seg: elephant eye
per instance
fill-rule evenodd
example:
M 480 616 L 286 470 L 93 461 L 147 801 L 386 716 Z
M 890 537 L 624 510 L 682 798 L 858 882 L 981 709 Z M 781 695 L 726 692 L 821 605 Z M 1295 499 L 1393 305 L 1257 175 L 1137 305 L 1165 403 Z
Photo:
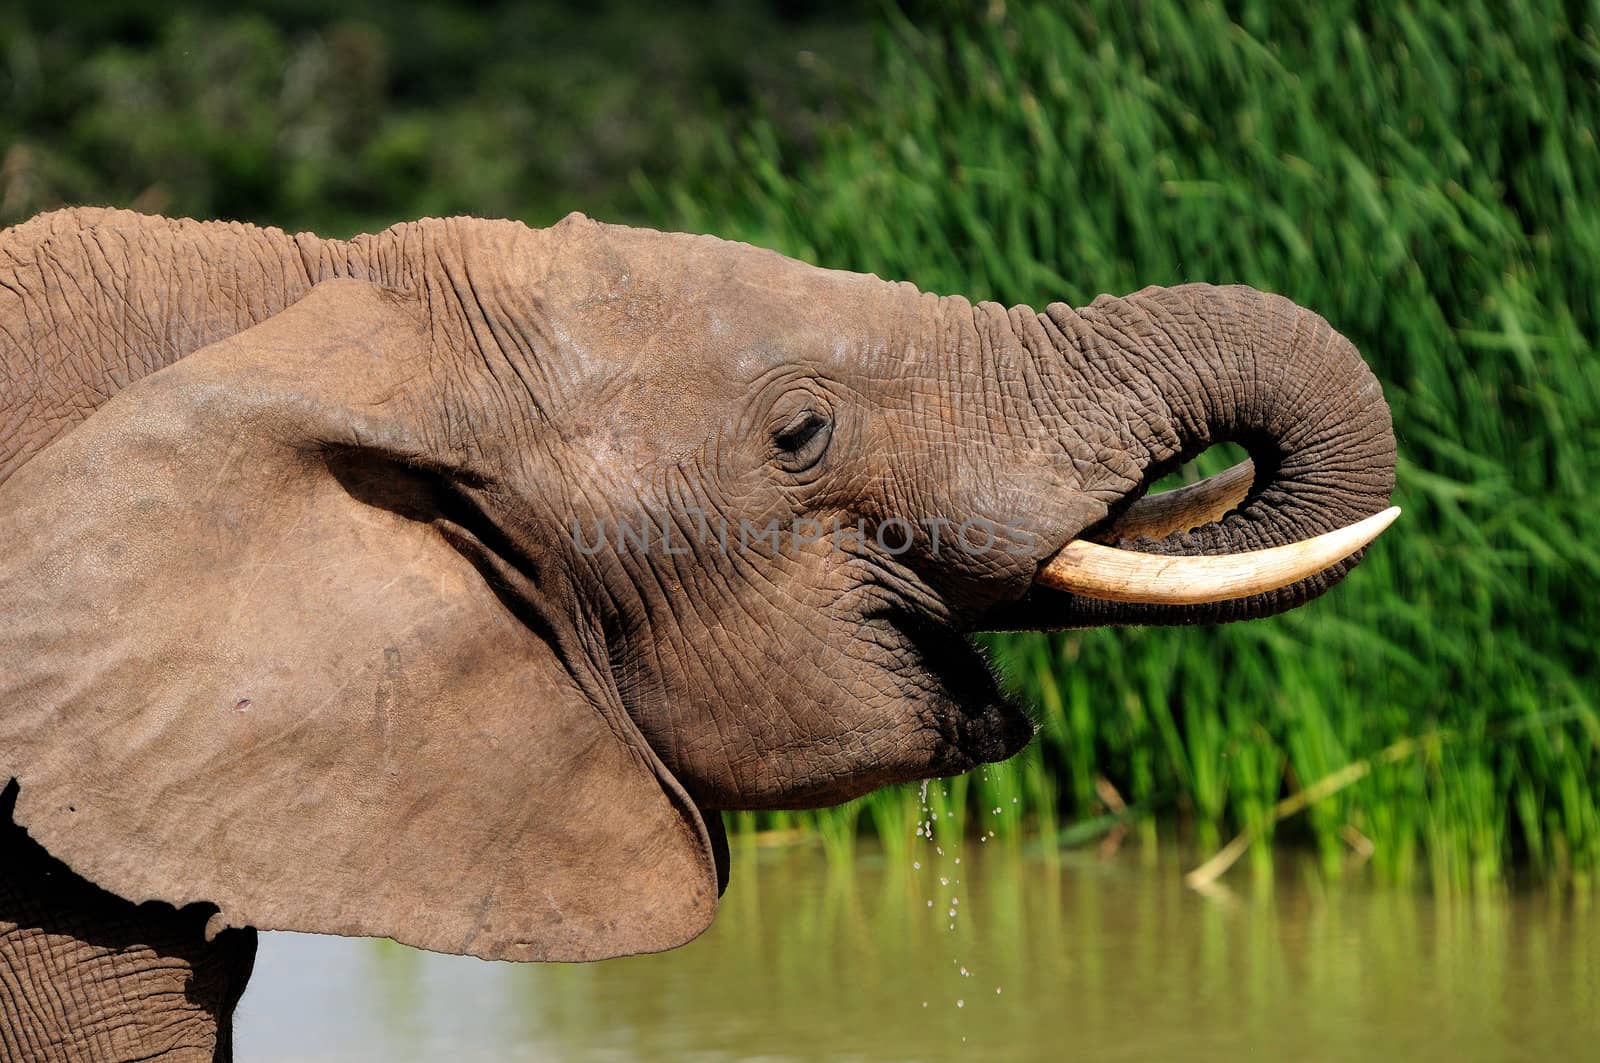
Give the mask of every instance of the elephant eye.
M 832 434 L 832 422 L 826 414 L 808 406 L 797 412 L 773 432 L 773 439 L 777 463 L 789 472 L 802 472 L 817 464 L 826 450 Z

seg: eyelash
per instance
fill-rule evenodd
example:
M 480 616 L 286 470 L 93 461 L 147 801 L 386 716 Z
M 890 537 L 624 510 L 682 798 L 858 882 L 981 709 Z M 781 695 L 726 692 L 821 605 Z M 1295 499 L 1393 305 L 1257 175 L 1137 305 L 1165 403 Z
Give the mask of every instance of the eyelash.
M 777 464 L 791 473 L 801 473 L 816 466 L 828 448 L 833 428 L 832 420 L 824 413 L 808 409 L 798 414 L 784 427 L 775 432 L 773 436 Z
M 827 425 L 827 419 L 813 411 L 808 411 L 776 434 L 773 441 L 782 449 L 791 452 L 798 452 L 813 440 Z

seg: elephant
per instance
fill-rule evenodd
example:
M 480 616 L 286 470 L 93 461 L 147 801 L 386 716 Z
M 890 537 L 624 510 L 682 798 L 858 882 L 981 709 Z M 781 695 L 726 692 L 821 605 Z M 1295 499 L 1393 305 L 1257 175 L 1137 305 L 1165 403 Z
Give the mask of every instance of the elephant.
M 1248 287 L 1189 284 L 1037 310 L 942 295 L 716 238 L 603 224 L 576 213 L 548 228 L 469 218 L 419 220 L 344 241 L 259 227 L 79 207 L 43 215 L 0 233 L 0 643 L 0 1057 L 7 1059 L 229 1059 L 231 1013 L 251 971 L 258 928 L 389 938 L 425 949 L 503 960 L 579 961 L 676 948 L 708 927 L 728 878 L 721 811 L 829 806 L 891 783 L 951 775 L 1016 754 L 1035 731 L 969 638 L 973 632 L 1216 623 L 1266 617 L 1312 600 L 1345 577 L 1393 511 L 1395 436 L 1379 383 L 1351 344 L 1313 311 Z M 1146 495 L 1158 478 L 1219 442 L 1239 443 L 1251 461 L 1185 490 Z

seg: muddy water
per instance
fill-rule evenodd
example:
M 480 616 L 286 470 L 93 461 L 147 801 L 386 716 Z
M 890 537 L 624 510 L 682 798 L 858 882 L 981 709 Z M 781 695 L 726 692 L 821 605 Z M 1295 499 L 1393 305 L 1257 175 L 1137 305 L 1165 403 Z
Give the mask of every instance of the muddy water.
M 922 848 L 894 860 L 865 855 L 847 870 L 828 866 L 818 849 L 736 849 L 731 889 L 716 923 L 700 940 L 672 953 L 579 966 L 497 964 L 421 953 L 385 942 L 284 934 L 263 934 L 255 977 L 238 1011 L 241 1062 L 461 1060 L 1098 1060 L 1600 1060 L 1600 922 L 1591 894 L 1519 893 L 1451 900 L 1418 890 L 1326 883 L 1291 862 L 1268 883 L 1236 869 L 1232 892 L 1205 898 L 1181 886 L 1181 866 L 1169 850 L 1133 847 L 1109 861 L 1071 853 L 1053 861 L 988 844 L 938 858 Z

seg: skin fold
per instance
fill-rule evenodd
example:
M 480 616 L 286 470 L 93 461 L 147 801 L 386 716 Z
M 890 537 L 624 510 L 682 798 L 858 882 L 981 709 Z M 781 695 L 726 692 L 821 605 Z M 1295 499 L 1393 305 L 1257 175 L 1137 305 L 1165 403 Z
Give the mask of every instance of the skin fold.
M 1185 607 L 1101 601 L 1036 586 L 1038 568 L 1074 538 L 1117 538 L 1117 520 L 1158 477 L 1216 442 L 1249 450 L 1256 476 L 1237 507 L 1199 527 L 1117 544 L 1153 554 L 1225 553 L 1284 545 L 1382 511 L 1393 486 L 1394 438 L 1380 388 L 1352 346 L 1313 313 L 1252 289 L 1190 285 L 1034 312 L 819 268 L 720 239 L 602 225 L 576 214 L 546 231 L 498 220 L 425 220 L 345 242 L 243 226 L 80 209 L 46 215 L 0 234 L 0 686 L 0 782 L 11 781 L 7 847 L 79 883 L 58 902 L 18 860 L 0 859 L 0 1007 L 30 1038 L 0 1042 L 0 1058 L 226 1058 L 227 1016 L 248 972 L 254 928 L 388 936 L 420 947 L 503 959 L 578 960 L 675 947 L 706 928 L 727 875 L 719 810 L 831 805 L 889 783 L 957 773 L 1016 753 L 1033 732 L 964 637 L 972 631 L 1137 623 L 1210 623 L 1267 616 L 1310 600 L 1343 578 L 1359 554 L 1299 583 L 1249 598 Z M 150 967 L 188 980 L 185 992 L 151 992 L 127 1015 L 102 1003 Z M 137 926 L 138 947 L 104 960 L 106 927 Z M 144 1037 L 149 1024 L 200 1031 L 176 1048 Z M 39 1007 L 45 984 L 71 987 L 76 1009 Z

